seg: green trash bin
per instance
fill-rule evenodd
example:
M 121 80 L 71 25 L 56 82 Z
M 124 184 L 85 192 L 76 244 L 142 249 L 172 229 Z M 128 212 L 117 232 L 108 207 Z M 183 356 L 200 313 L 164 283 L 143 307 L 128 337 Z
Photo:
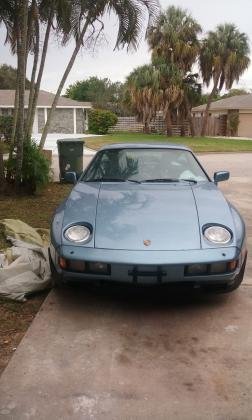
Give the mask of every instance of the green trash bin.
M 65 182 L 65 176 L 66 172 L 76 172 L 77 180 L 83 171 L 83 155 L 84 141 L 81 139 L 61 139 L 57 141 L 58 152 L 59 160 L 59 170 L 60 174 L 59 177 L 61 182 Z

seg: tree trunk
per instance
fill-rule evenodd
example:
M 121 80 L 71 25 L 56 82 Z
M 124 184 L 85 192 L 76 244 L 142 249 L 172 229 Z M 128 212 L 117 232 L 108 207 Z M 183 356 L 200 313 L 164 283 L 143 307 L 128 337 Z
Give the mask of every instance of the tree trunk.
M 29 98 L 29 102 L 27 114 L 26 123 L 25 135 L 26 139 L 30 139 L 33 125 L 32 117 L 32 113 L 33 101 L 35 90 L 35 79 L 37 70 L 39 54 L 39 39 L 40 41 L 39 25 L 38 16 L 36 16 L 35 29 L 35 35 L 36 41 L 35 39 L 34 56 L 31 80 Z
M 172 125 L 171 114 L 170 109 L 169 109 L 166 114 L 166 130 L 167 136 L 171 137 L 172 135 Z
M 11 154 L 14 146 L 16 132 L 17 120 L 18 113 L 19 99 L 19 87 L 18 74 L 18 70 L 17 72 L 16 81 L 15 100 L 14 104 L 13 123 L 13 127 L 12 131 L 11 140 L 10 150 Z
M 144 127 L 143 131 L 145 134 L 149 134 L 150 132 L 149 122 L 146 120 L 144 123 Z
M 203 119 L 201 134 L 202 137 L 205 137 L 206 133 L 207 126 L 209 114 L 209 110 L 212 102 L 212 100 L 217 91 L 217 88 L 220 75 L 217 75 L 217 76 L 215 79 L 213 88 L 210 95 L 209 95 L 205 111 Z
M 195 137 L 195 132 L 194 121 L 190 111 L 188 115 L 189 126 L 190 126 L 191 137 Z
M 180 122 L 181 126 L 180 131 L 180 135 L 181 137 L 185 137 L 185 118 L 184 111 L 180 117 Z
M 37 104 L 40 87 L 42 77 L 44 69 L 45 61 L 47 53 L 51 27 L 52 25 L 52 19 L 53 13 L 49 16 L 45 35 L 42 52 L 38 75 L 37 78 L 34 91 L 33 99 L 29 121 L 29 126 L 27 132 L 27 137 L 31 137 L 34 121 Z
M 25 86 L 26 68 L 26 52 L 27 30 L 28 8 L 28 0 L 20 0 L 20 8 L 17 43 L 18 69 L 17 68 L 18 75 L 18 79 L 19 101 L 17 121 L 16 136 L 17 153 L 16 158 L 16 164 L 15 181 L 17 190 L 21 181 L 22 166 L 23 160 L 23 153 L 24 131 L 24 115 Z
M 17 70 L 16 79 L 15 99 L 14 104 L 13 121 L 13 125 L 11 137 L 9 152 L 9 159 L 11 160 L 13 156 L 13 152 L 15 145 L 16 132 L 17 122 L 18 113 L 19 103 L 19 85 L 18 76 L 18 72 Z M 11 171 L 7 170 L 6 181 L 9 182 L 11 178 Z
M 1 140 L 0 141 L 0 193 L 3 193 L 5 188 L 5 175 L 4 168 L 3 151 L 3 146 Z
M 181 124 L 180 136 L 183 137 L 185 137 L 186 133 L 185 128 L 185 123 L 184 118 Z
M 26 43 L 26 64 L 27 62 L 27 61 L 29 53 L 29 47 L 30 47 L 33 35 L 33 20 L 34 10 L 36 10 L 37 4 L 36 5 L 36 0 L 32 0 L 30 8 L 30 11 L 29 8 L 29 1 L 28 3 L 28 7 L 27 24 Z
M 187 94 L 184 94 L 184 98 L 185 102 L 186 110 L 187 117 L 190 127 L 191 136 L 193 137 L 195 136 L 195 132 L 194 121 L 191 114 L 191 108 L 190 104 L 188 100 Z
M 77 55 L 79 51 L 81 46 L 87 29 L 90 23 L 91 23 L 88 18 L 87 18 L 80 35 L 76 43 L 76 45 L 71 57 L 69 61 L 58 88 L 51 107 L 48 115 L 46 123 L 43 130 L 42 136 L 40 142 L 40 149 L 43 149 L 48 132 L 53 115 L 60 96 L 66 80 L 71 70 Z

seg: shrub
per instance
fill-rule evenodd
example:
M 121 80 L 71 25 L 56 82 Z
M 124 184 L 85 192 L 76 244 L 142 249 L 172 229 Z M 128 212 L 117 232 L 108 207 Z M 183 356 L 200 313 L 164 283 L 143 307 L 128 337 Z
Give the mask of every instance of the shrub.
M 237 112 L 232 112 L 228 115 L 227 126 L 228 130 L 231 136 L 233 136 L 237 135 L 237 131 L 239 126 L 240 119 L 239 121 L 239 113 Z
M 10 143 L 11 139 L 12 132 L 13 126 L 13 117 L 11 116 L 5 115 L 1 115 L 0 118 L 0 137 L 3 137 L 3 140 L 7 142 L 8 143 Z
M 23 154 L 22 175 L 22 186 L 25 192 L 33 194 L 39 189 L 43 188 L 49 183 L 50 179 L 50 163 L 38 146 L 33 140 L 24 142 Z M 8 172 L 11 178 L 14 178 L 15 169 L 16 165 L 16 161 L 15 154 L 13 154 L 13 157 L 8 161 L 7 166 Z
M 89 131 L 94 134 L 107 134 L 110 127 L 116 125 L 118 119 L 116 115 L 113 112 L 105 110 L 95 109 L 97 110 L 91 110 L 89 113 Z

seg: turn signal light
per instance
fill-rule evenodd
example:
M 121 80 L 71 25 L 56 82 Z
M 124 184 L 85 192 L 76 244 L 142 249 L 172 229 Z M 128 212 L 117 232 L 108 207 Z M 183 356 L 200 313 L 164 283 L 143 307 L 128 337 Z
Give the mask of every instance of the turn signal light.
M 185 267 L 185 275 L 188 276 L 212 275 L 230 273 L 234 271 L 235 271 L 238 266 L 239 262 L 239 260 L 231 260 L 233 261 L 225 262 L 218 262 L 210 264 L 193 264 Z
M 101 262 L 89 262 L 78 260 L 69 260 L 62 257 L 60 257 L 59 260 L 59 265 L 61 269 L 70 271 L 74 272 L 96 274 L 106 275 L 110 274 L 111 266 L 108 264 Z
M 235 270 L 237 268 L 239 260 L 233 260 L 227 263 L 229 273 L 230 272 L 231 272 Z
M 60 257 L 59 260 L 59 264 L 61 268 L 65 270 L 66 268 L 67 270 L 67 261 L 62 257 Z
M 61 257 L 59 259 L 59 266 L 64 270 L 74 271 L 79 272 L 84 272 L 86 268 L 86 264 L 84 261 L 72 260 L 66 260 L 65 258 Z

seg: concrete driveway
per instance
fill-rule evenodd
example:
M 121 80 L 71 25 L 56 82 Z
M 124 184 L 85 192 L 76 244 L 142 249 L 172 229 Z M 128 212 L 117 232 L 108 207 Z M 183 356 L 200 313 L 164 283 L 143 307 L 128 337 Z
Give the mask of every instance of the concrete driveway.
M 230 295 L 209 296 L 198 293 L 188 294 L 163 293 L 113 288 L 91 289 L 83 288 L 52 291 L 0 379 L 0 419 L 22 420 L 27 419 L 45 420 L 122 419 L 230 420 L 250 420 L 252 411 L 252 286 L 252 269 L 249 261 L 245 282 L 238 291 Z M 201 155 L 200 160 L 205 163 L 210 173 L 217 169 L 232 169 L 234 177 L 222 187 L 229 199 L 236 204 L 247 220 L 250 254 L 251 250 L 252 219 L 251 215 L 252 197 L 252 154 Z

